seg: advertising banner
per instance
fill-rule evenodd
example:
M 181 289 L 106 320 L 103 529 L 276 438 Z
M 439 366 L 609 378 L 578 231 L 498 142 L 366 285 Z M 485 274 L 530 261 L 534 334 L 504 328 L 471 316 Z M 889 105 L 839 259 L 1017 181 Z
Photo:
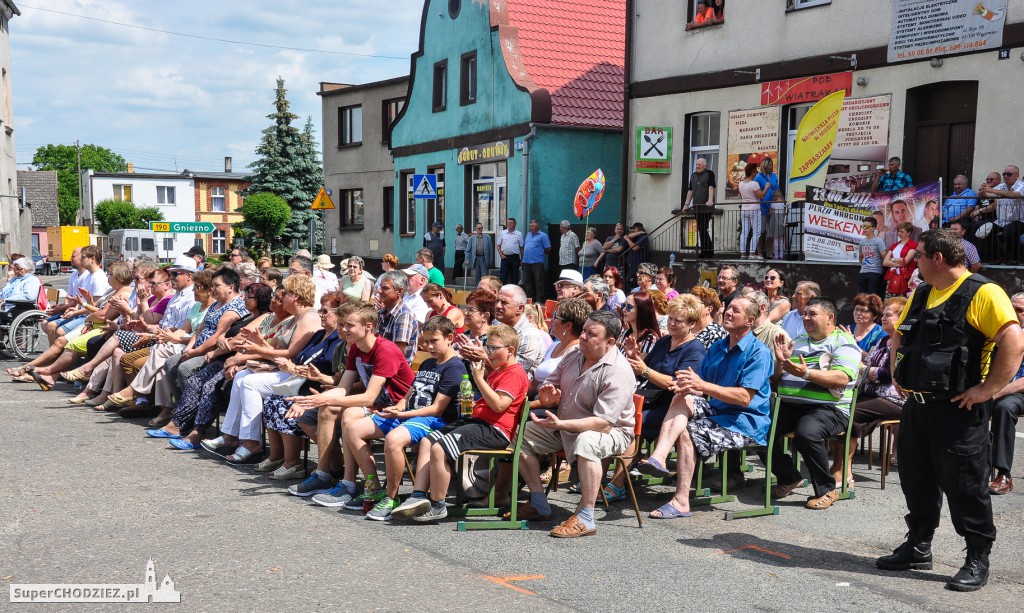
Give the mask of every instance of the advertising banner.
M 875 216 L 878 221 L 878 233 L 888 246 L 897 242 L 896 226 L 907 220 L 915 225 L 914 237 L 922 231 L 939 222 L 940 198 L 940 183 L 914 186 L 897 192 L 854 193 L 807 186 L 804 210 L 804 229 L 803 244 L 805 260 L 813 261 L 857 262 L 857 246 L 863 236 L 862 222 L 866 216 Z
M 739 198 L 738 184 L 744 179 L 744 168 L 748 162 L 759 164 L 766 157 L 771 158 L 778 169 L 781 114 L 781 108 L 772 106 L 748 110 L 730 111 L 729 116 L 725 198 Z
M 847 98 L 844 103 L 825 183 L 827 189 L 856 192 L 869 191 L 879 169 L 885 168 L 887 158 L 891 100 L 890 94 L 860 98 Z
M 761 105 L 784 105 L 808 103 L 817 101 L 837 91 L 844 90 L 849 96 L 852 92 L 853 76 L 852 70 L 847 72 L 826 74 L 799 78 L 771 81 L 761 84 Z
M 893 0 L 892 24 L 887 57 L 888 63 L 985 49 L 996 49 L 1001 46 L 1008 0 Z
M 790 170 L 787 200 L 791 201 L 803 199 L 806 184 L 813 181 L 824 182 L 828 162 L 831 156 L 845 96 L 845 91 L 837 91 L 818 102 L 807 111 L 800 123 L 798 128 Z

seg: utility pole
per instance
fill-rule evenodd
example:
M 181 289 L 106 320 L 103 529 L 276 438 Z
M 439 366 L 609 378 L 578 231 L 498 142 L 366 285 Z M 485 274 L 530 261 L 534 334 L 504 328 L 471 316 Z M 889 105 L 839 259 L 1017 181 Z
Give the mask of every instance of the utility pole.
M 78 185 L 79 208 L 76 217 L 76 225 L 80 225 L 84 219 L 83 214 L 83 198 L 82 187 L 81 166 L 80 141 L 76 138 L 76 170 Z

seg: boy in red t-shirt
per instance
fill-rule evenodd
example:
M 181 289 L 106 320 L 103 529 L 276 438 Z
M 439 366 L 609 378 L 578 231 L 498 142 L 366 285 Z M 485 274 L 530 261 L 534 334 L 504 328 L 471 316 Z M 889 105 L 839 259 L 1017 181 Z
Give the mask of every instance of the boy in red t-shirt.
M 481 394 L 474 407 L 471 418 L 430 433 L 421 441 L 417 463 L 418 467 L 412 496 L 392 511 L 392 519 L 414 519 L 418 521 L 435 521 L 447 516 L 445 500 L 452 474 L 452 466 L 458 461 L 462 451 L 470 449 L 503 449 L 509 446 L 520 412 L 523 408 L 529 386 L 528 374 L 516 360 L 519 338 L 513 327 L 497 325 L 490 328 L 485 347 L 487 373 L 485 377 L 485 361 L 471 362 L 472 377 Z
M 376 334 L 378 311 L 371 306 L 361 307 L 348 315 L 342 323 L 341 334 L 350 346 L 345 369 L 337 387 L 319 394 L 292 397 L 285 399 L 294 403 L 284 417 L 298 419 L 310 409 L 318 409 L 316 436 L 319 454 L 318 467 L 328 466 L 330 454 L 337 454 L 339 439 L 336 424 L 342 415 L 342 430 L 346 421 L 362 418 L 368 410 L 379 410 L 397 403 L 409 392 L 414 376 L 402 351 L 396 344 Z M 324 506 L 342 506 L 355 498 L 356 489 L 355 481 L 358 464 L 348 450 L 344 449 L 345 460 L 344 479 L 332 490 L 333 479 L 329 473 L 318 468 L 302 483 L 289 488 L 289 493 L 302 497 L 315 496 L 314 501 Z M 367 479 L 366 490 L 373 496 L 382 491 L 379 484 Z M 366 391 L 356 394 L 350 393 L 357 383 L 362 383 Z M 322 494 L 329 498 L 325 501 L 318 498 Z

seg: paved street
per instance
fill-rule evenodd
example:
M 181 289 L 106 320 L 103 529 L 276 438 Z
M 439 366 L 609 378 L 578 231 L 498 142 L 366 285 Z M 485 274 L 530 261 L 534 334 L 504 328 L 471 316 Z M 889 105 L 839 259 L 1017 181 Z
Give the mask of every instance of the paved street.
M 934 572 L 885 573 L 875 570 L 873 560 L 899 543 L 903 535 L 898 477 L 894 474 L 885 493 L 879 489 L 877 468 L 868 472 L 862 458 L 855 468 L 858 496 L 821 513 L 801 509 L 802 496 L 784 500 L 780 516 L 725 522 L 721 510 L 699 510 L 692 518 L 663 523 L 651 520 L 638 530 L 632 512 L 618 502 L 609 513 L 599 511 L 599 536 L 571 542 L 548 538 L 549 522 L 526 532 L 455 532 L 453 523 L 436 526 L 382 524 L 319 507 L 287 495 L 280 484 L 197 453 L 171 450 L 165 442 L 143 438 L 143 420 L 129 421 L 66 404 L 68 385 L 46 394 L 31 384 L 2 382 L 0 386 L 0 470 L 6 484 L 0 497 L 0 577 L 3 583 L 140 583 L 147 559 L 154 558 L 158 579 L 169 573 L 184 602 L 204 610 L 340 609 L 365 610 L 592 610 L 626 611 L 682 608 L 792 610 L 995 611 L 1024 596 L 1022 493 L 994 499 L 1000 536 L 993 553 L 993 581 L 975 595 L 946 592 L 941 584 L 961 564 L 963 544 L 944 521 L 935 541 L 936 565 Z M 571 512 L 577 498 L 561 492 L 554 497 L 559 521 Z M 730 509 L 754 503 L 759 488 L 751 486 Z M 646 511 L 656 507 L 655 490 L 645 490 L 640 504 Z M 92 605 L 113 611 L 125 605 Z

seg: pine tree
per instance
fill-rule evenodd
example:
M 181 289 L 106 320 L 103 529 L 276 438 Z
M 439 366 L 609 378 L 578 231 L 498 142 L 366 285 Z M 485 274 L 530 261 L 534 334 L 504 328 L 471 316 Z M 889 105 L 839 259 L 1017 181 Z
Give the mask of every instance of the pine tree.
M 308 245 L 308 220 L 317 215 L 310 207 L 324 181 L 321 158 L 313 131 L 312 119 L 308 118 L 303 133 L 291 124 L 299 117 L 290 111 L 283 78 L 278 77 L 276 90 L 275 111 L 267 116 L 273 123 L 263 130 L 260 145 L 256 148 L 257 160 L 251 165 L 252 173 L 248 179 L 253 184 L 244 192 L 246 196 L 262 192 L 270 192 L 283 198 L 292 209 L 291 217 L 275 245 L 282 254 L 289 251 L 292 239 L 298 239 L 300 244 L 309 247 L 312 252 L 322 249 L 322 245 Z

